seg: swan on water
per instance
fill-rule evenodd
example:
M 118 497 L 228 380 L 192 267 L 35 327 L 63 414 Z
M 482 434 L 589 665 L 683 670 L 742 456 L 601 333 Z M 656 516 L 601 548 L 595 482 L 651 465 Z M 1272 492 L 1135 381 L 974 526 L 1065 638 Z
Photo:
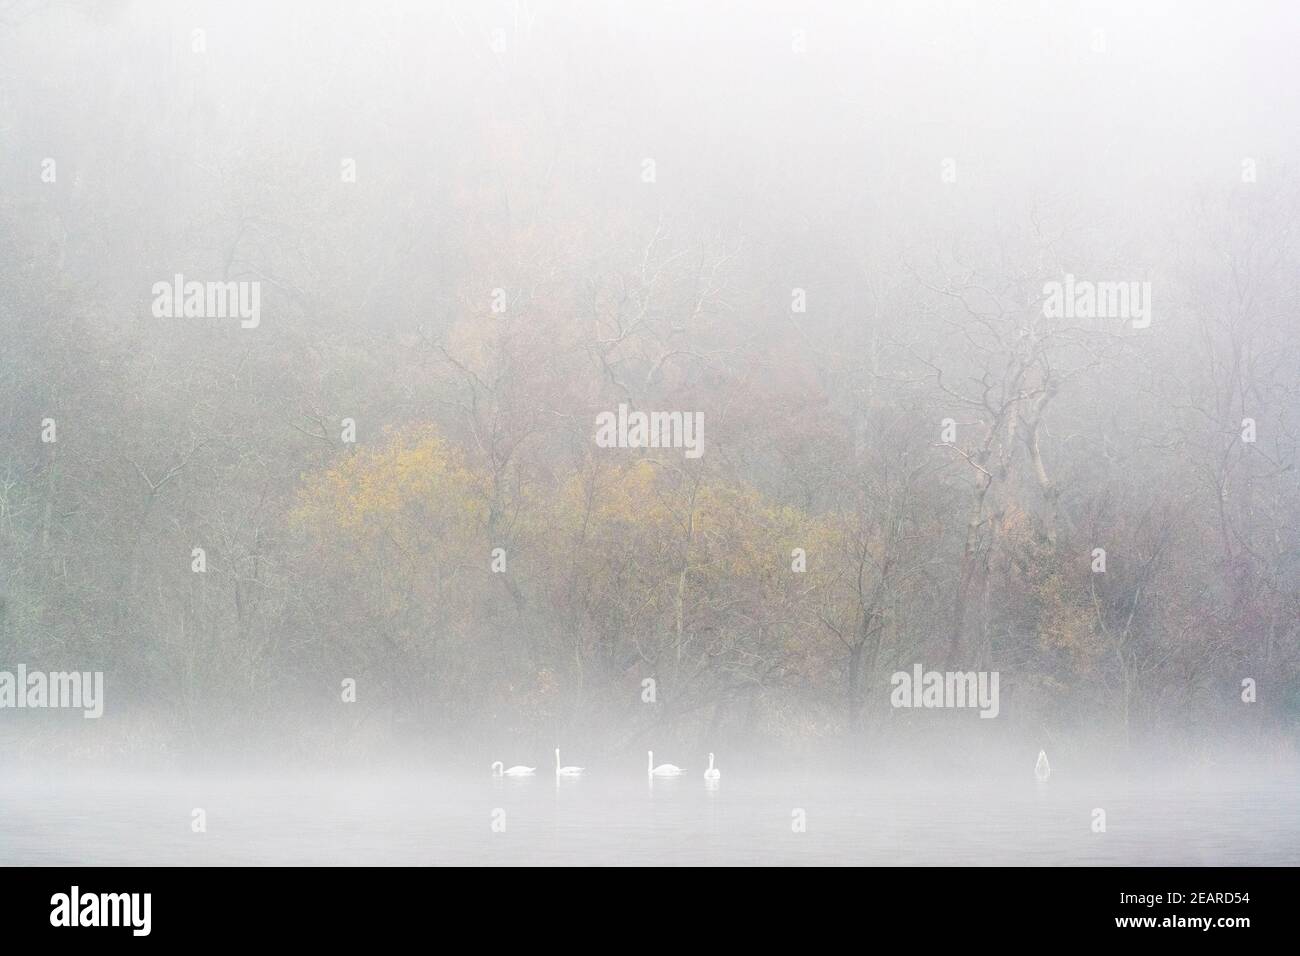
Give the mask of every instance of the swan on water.
M 1040 750 L 1034 772 L 1036 777 L 1040 781 L 1046 781 L 1050 774 L 1050 766 L 1044 750 Z
M 648 750 L 648 773 L 652 776 L 676 776 L 685 773 L 685 770 L 672 764 L 665 764 L 655 767 L 653 761 L 653 752 Z
M 711 751 L 708 756 L 709 761 L 709 765 L 704 774 L 704 778 L 708 780 L 718 780 L 720 777 L 720 771 L 714 767 L 714 755 Z
M 584 768 L 573 766 L 562 766 L 560 759 L 560 752 L 558 748 L 555 749 L 556 773 L 557 776 L 579 776 L 584 772 Z
M 495 761 L 492 765 L 493 775 L 500 776 L 523 776 L 532 775 L 536 768 L 519 765 L 514 766 L 505 769 L 502 761 Z

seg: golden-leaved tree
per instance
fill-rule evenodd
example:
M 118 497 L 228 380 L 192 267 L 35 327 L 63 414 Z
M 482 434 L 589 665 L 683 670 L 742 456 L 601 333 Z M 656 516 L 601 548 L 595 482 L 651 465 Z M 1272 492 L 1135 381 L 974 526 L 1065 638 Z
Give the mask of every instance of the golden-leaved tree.
M 417 713 L 426 710 L 432 691 L 454 679 L 460 656 L 455 647 L 471 638 L 472 611 L 487 572 L 489 550 L 484 533 L 487 517 L 487 488 L 483 477 L 468 464 L 463 453 L 426 424 L 390 432 L 378 446 L 360 448 L 335 465 L 305 476 L 291 520 L 307 541 L 307 558 L 320 578 L 318 623 L 333 651 L 384 682 L 389 692 L 405 698 Z

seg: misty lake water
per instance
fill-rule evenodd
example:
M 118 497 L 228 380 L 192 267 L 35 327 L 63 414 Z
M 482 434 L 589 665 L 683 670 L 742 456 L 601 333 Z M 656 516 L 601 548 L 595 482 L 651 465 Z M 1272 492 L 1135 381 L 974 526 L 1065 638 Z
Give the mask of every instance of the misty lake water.
M 863 776 L 726 774 L 712 790 L 699 773 L 650 783 L 644 774 L 556 781 L 551 772 L 520 779 L 492 778 L 486 771 L 478 778 L 425 775 L 275 778 L 124 776 L 69 778 L 18 776 L 0 780 L 0 865 L 392 864 L 405 865 L 728 865 L 761 864 L 890 865 L 1294 865 L 1300 862 L 1300 781 L 1293 775 L 1267 781 L 1222 779 L 1173 785 L 1110 779 L 955 783 L 885 783 Z M 191 811 L 198 806 L 206 811 L 207 833 L 191 833 Z M 1106 812 L 1106 833 L 1091 832 L 1094 807 Z M 806 832 L 791 830 L 796 808 L 806 815 Z M 504 832 L 492 830 L 496 810 L 504 811 Z

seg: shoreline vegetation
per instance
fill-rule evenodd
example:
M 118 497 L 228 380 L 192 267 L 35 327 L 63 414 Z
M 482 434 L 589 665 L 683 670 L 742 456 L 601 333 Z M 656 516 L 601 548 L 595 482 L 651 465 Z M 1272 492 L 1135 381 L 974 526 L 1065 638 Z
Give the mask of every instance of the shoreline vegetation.
M 49 753 L 354 762 L 406 754 L 716 752 L 731 773 L 747 755 L 847 754 L 853 761 L 1032 762 L 1042 748 L 1065 775 L 1073 752 L 1118 765 L 1220 761 L 1236 747 L 1284 765 L 1300 742 L 1300 177 L 1286 32 L 1192 18 L 1125 17 L 1125 39 L 1094 51 L 1089 34 L 991 5 L 933 30 L 913 4 L 833 4 L 800 13 L 805 48 L 708 3 L 680 30 L 670 6 L 633 14 L 607 3 L 540 14 L 534 27 L 478 4 L 207 11 L 203 25 L 141 1 L 0 12 L 0 273 L 0 671 L 103 673 L 102 720 L 50 709 L 0 710 L 0 759 L 27 763 Z M 891 704 L 893 673 L 961 673 L 932 707 L 925 687 Z M 1242 108 L 1258 89 L 1284 98 L 1277 110 Z

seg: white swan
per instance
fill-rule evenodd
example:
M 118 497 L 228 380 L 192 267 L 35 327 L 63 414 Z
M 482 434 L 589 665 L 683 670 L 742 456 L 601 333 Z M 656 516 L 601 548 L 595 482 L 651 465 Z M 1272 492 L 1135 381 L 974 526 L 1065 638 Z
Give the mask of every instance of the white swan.
M 684 769 L 671 764 L 665 764 L 655 767 L 653 761 L 653 752 L 648 750 L 648 773 L 652 776 L 675 776 L 680 775 L 686 772 Z
M 505 769 L 502 761 L 495 761 L 492 765 L 493 775 L 500 776 L 523 776 L 532 775 L 536 768 L 518 765 Z
M 557 776 L 579 776 L 584 772 L 584 768 L 573 766 L 562 766 L 560 760 L 560 752 L 558 748 L 555 749 L 556 773 Z
M 707 780 L 718 780 L 720 777 L 720 771 L 714 768 L 714 755 L 711 751 L 708 756 L 709 761 L 709 765 L 704 774 L 704 778 Z
M 1050 766 L 1044 750 L 1040 750 L 1034 772 L 1036 777 L 1040 781 L 1046 781 L 1050 774 Z

